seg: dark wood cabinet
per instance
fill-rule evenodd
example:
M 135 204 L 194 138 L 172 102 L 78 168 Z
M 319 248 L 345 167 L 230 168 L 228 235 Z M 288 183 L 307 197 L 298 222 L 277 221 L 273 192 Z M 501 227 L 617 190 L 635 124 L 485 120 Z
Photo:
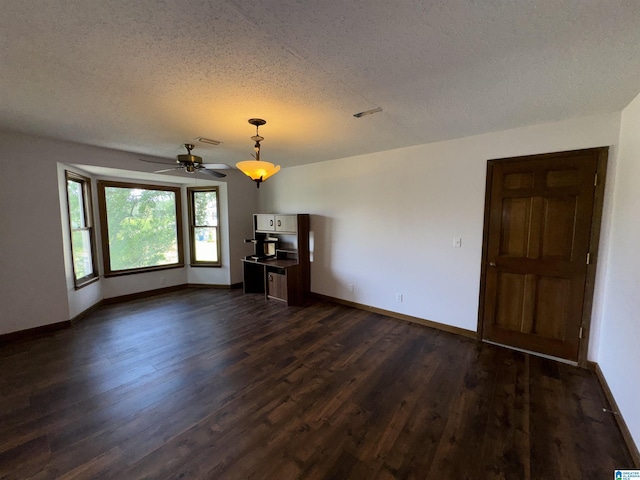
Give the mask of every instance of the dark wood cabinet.
M 267 298 L 282 300 L 286 302 L 288 301 L 288 288 L 287 279 L 292 277 L 292 272 L 287 273 L 287 269 L 271 269 L 267 267 Z
M 263 293 L 266 299 L 283 301 L 290 305 L 300 305 L 310 290 L 310 262 L 309 239 L 310 224 L 308 214 L 254 214 L 253 219 L 254 238 L 245 241 L 255 244 L 255 253 L 243 259 L 243 284 L 245 293 Z M 274 252 L 264 247 L 266 243 L 275 246 Z

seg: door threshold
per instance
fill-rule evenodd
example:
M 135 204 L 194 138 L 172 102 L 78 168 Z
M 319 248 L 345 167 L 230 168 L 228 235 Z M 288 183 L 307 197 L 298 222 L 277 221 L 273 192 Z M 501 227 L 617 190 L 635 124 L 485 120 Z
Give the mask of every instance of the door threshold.
M 579 366 L 578 362 L 569 360 L 562 358 L 544 354 L 537 352 L 532 351 L 494 342 L 488 340 L 482 339 L 482 342 L 497 346 L 506 348 L 517 351 L 552 360 L 562 363 L 574 366 Z

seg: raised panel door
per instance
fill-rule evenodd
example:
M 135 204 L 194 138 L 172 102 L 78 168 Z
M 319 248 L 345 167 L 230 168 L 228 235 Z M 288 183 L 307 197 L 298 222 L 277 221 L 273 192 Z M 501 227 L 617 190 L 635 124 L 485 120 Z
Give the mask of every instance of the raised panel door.
M 594 205 L 594 180 L 598 165 L 598 149 L 589 153 L 569 152 L 532 158 L 498 160 L 490 162 L 490 171 L 486 244 L 482 333 L 484 339 L 498 343 L 577 361 L 584 300 L 587 265 Z

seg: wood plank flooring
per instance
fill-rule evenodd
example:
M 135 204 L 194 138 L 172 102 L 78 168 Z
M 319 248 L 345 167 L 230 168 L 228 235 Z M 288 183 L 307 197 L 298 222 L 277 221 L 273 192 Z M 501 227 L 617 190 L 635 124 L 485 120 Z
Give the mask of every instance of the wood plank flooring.
M 244 295 L 238 290 L 187 289 L 173 293 L 102 307 L 71 328 L 41 338 L 11 343 L 0 348 L 0 479 L 172 479 L 182 478 L 211 479 L 607 479 L 616 468 L 634 468 L 614 419 L 602 409 L 608 405 L 592 372 L 322 300 L 291 309 L 257 295 Z

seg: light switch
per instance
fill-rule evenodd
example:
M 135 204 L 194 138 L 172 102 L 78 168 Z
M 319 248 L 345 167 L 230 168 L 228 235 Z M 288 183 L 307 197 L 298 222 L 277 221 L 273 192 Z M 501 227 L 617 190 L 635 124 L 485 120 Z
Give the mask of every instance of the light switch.
M 454 237 L 453 242 L 453 244 L 454 248 L 461 248 L 461 238 L 459 237 Z

